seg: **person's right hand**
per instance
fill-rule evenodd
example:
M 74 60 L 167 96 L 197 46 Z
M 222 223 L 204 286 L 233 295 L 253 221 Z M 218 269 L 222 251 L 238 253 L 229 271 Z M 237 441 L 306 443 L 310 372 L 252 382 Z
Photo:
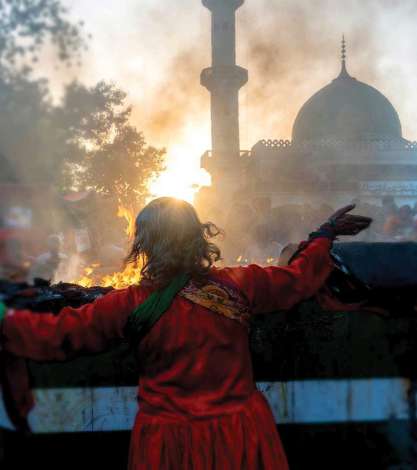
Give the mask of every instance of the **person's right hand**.
M 355 204 L 353 204 L 346 206 L 339 209 L 331 216 L 326 224 L 333 230 L 335 236 L 344 235 L 356 235 L 362 231 L 369 227 L 372 222 L 372 218 L 367 217 L 358 215 L 349 214 L 347 213 L 355 208 Z

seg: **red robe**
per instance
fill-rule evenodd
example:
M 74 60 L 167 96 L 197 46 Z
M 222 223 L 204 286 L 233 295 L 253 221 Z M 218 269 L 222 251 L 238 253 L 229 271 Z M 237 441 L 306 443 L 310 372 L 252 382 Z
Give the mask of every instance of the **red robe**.
M 139 379 L 138 399 L 140 407 L 131 436 L 129 470 L 149 469 L 154 470 L 174 469 L 185 470 L 287 469 L 288 465 L 270 409 L 263 395 L 257 390 L 254 382 L 248 342 L 248 331 L 244 325 L 177 296 L 172 305 L 141 342 L 138 351 L 144 372 Z M 59 315 L 47 314 L 34 314 L 28 311 L 10 310 L 3 324 L 2 333 L 4 348 L 14 354 L 40 361 L 68 359 L 85 351 L 95 352 L 104 351 L 112 340 L 123 337 L 123 330 L 129 315 L 151 292 L 150 287 L 132 286 L 126 289 L 111 292 L 93 303 L 77 308 L 64 308 Z M 253 314 L 289 309 L 297 303 L 312 296 L 323 284 L 332 269 L 332 263 L 329 255 L 330 241 L 324 237 L 313 240 L 290 266 L 262 268 L 256 265 L 212 270 L 211 277 L 215 280 L 233 285 L 247 300 Z

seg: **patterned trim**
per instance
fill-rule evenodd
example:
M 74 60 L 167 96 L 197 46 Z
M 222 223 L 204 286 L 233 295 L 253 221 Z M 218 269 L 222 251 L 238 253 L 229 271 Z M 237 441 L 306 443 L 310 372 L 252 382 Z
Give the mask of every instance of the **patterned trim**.
M 179 292 L 179 295 L 196 304 L 206 308 L 216 313 L 238 322 L 249 328 L 249 322 L 250 316 L 248 303 L 237 291 L 210 279 L 209 282 L 200 288 L 195 284 L 192 281 Z

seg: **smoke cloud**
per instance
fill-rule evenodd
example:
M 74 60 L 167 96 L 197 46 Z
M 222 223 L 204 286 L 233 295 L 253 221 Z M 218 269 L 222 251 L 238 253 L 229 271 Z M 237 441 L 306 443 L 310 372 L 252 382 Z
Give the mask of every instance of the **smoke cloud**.
M 242 90 L 242 100 L 244 138 L 249 146 L 261 138 L 289 138 L 294 120 L 299 109 L 308 98 L 338 75 L 340 68 L 340 44 L 342 33 L 347 39 L 347 63 L 349 74 L 379 89 L 396 107 L 403 125 L 404 135 L 411 139 L 417 139 L 417 125 L 414 117 L 417 95 L 412 79 L 417 71 L 417 61 L 412 63 L 412 44 L 416 34 L 412 19 L 416 15 L 417 3 L 410 1 L 401 2 L 389 1 L 363 1 L 333 2 L 322 0 L 310 2 L 296 1 L 260 1 L 248 2 L 242 7 L 239 18 L 239 60 L 250 71 L 250 79 L 246 89 Z
M 292 125 L 299 109 L 310 96 L 337 76 L 340 70 L 340 41 L 343 33 L 347 41 L 347 67 L 351 75 L 379 89 L 392 103 L 400 116 L 404 136 L 411 140 L 417 140 L 417 89 L 414 84 L 417 70 L 414 47 L 417 37 L 415 23 L 417 4 L 414 0 L 351 0 L 340 2 L 325 0 L 247 0 L 237 13 L 237 63 L 249 70 L 249 81 L 240 92 L 241 148 L 250 149 L 260 138 L 291 138 Z M 102 80 L 114 83 L 128 93 L 128 101 L 133 107 L 132 119 L 151 145 L 167 147 L 169 168 L 170 162 L 178 171 L 162 181 L 162 185 L 177 184 L 186 172 L 192 178 L 197 174 L 201 154 L 210 147 L 210 104 L 208 91 L 199 84 L 200 71 L 211 63 L 210 14 L 199 0 L 125 0 L 121 2 L 114 0 L 64 0 L 75 20 L 84 20 L 86 30 L 92 36 L 80 67 L 68 69 L 58 63 L 48 47 L 36 68 L 36 76 L 50 79 L 53 99 L 58 100 L 66 83 L 76 79 L 90 87 Z M 21 126 L 17 123 L 14 127 L 18 139 Z M 52 147 L 47 137 L 45 147 L 49 152 Z
M 414 84 L 417 68 L 413 47 L 417 34 L 414 21 L 417 11 L 417 4 L 412 0 L 350 0 L 345 2 L 289 0 L 247 0 L 237 13 L 237 62 L 249 70 L 249 82 L 241 91 L 241 134 L 242 148 L 249 148 L 261 138 L 290 138 L 293 121 L 300 107 L 311 95 L 338 75 L 340 67 L 340 43 L 342 34 L 346 35 L 348 55 L 347 64 L 351 75 L 379 89 L 395 106 L 402 121 L 404 136 L 412 140 L 417 138 L 417 123 L 415 107 L 417 92 Z M 159 0 L 125 1 L 122 9 L 116 0 L 93 0 L 87 3 L 80 0 L 67 1 L 74 15 L 84 20 L 93 37 L 79 77 L 90 82 L 105 78 L 114 81 L 127 91 L 134 106 L 134 120 L 152 143 L 169 147 L 183 139 L 185 146 L 190 135 L 183 131 L 191 122 L 201 135 L 201 153 L 209 143 L 209 95 L 199 84 L 199 75 L 202 68 L 210 65 L 210 12 L 197 0 L 174 0 L 168 4 Z

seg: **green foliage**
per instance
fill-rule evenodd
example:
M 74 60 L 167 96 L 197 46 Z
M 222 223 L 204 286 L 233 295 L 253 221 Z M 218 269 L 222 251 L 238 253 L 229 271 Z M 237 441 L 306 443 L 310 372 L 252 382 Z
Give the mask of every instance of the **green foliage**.
M 54 180 L 59 169 L 59 162 L 56 155 L 58 136 L 54 133 L 51 112 L 51 104 L 49 103 L 46 83 L 42 81 L 30 81 L 23 77 L 16 75 L 13 80 L 7 81 L 0 80 L 0 152 L 1 168 L 0 179 L 5 182 L 10 181 L 31 182 Z
M 55 107 L 50 103 L 45 82 L 17 78 L 9 83 L 0 82 L 0 156 L 1 171 L 0 181 L 6 182 L 15 181 L 26 183 L 54 184 L 63 190 L 78 189 L 93 189 L 121 200 L 124 204 L 138 206 L 146 200 L 148 180 L 162 171 L 164 151 L 146 145 L 143 134 L 130 124 L 131 110 L 125 103 L 126 94 L 113 85 L 102 82 L 90 88 L 75 82 L 68 86 L 61 104 Z
M 121 200 L 125 204 L 136 206 L 142 204 L 147 194 L 147 182 L 162 169 L 163 151 L 146 145 L 143 134 L 130 124 L 131 108 L 125 104 L 126 94 L 114 85 L 101 82 L 90 88 L 76 82 L 67 86 L 61 104 L 55 105 L 51 102 L 47 80 L 33 80 L 32 67 L 47 40 L 56 48 L 60 60 L 69 63 L 80 58 L 81 49 L 85 44 L 80 25 L 67 20 L 67 11 L 58 0 L 0 0 L 0 182 L 37 183 L 47 185 L 52 184 L 63 190 L 76 189 L 93 189 Z
M 76 24 L 67 19 L 67 11 L 58 0 L 0 0 L 0 163 L 1 167 L 0 180 L 4 182 L 18 181 L 23 183 L 56 182 L 62 167 L 62 131 L 58 129 L 54 121 L 53 110 L 49 95 L 48 83 L 45 79 L 35 80 L 32 76 L 32 66 L 38 60 L 38 56 L 47 41 L 57 50 L 59 59 L 68 63 L 73 59 L 79 59 L 81 50 L 85 43 L 81 30 L 81 24 Z
M 92 188 L 101 193 L 116 197 L 126 205 L 140 206 L 148 195 L 147 183 L 162 170 L 164 150 L 147 146 L 143 134 L 130 124 L 131 108 L 125 104 L 126 94 L 112 84 L 100 82 L 95 86 L 88 88 L 78 83 L 72 83 L 67 89 L 63 103 L 55 112 L 55 121 L 61 129 L 67 131 L 66 140 L 70 152 L 63 159 L 65 163 L 64 186 L 70 185 L 86 189 Z
M 81 32 L 82 23 L 75 23 L 67 19 L 67 10 L 59 0 L 0 0 L 0 66 L 3 72 L 10 69 L 16 70 L 20 65 L 27 70 L 28 62 L 37 63 L 39 53 L 46 41 L 50 41 L 56 49 L 60 60 L 68 62 L 80 58 L 80 52 L 85 45 L 85 41 Z

